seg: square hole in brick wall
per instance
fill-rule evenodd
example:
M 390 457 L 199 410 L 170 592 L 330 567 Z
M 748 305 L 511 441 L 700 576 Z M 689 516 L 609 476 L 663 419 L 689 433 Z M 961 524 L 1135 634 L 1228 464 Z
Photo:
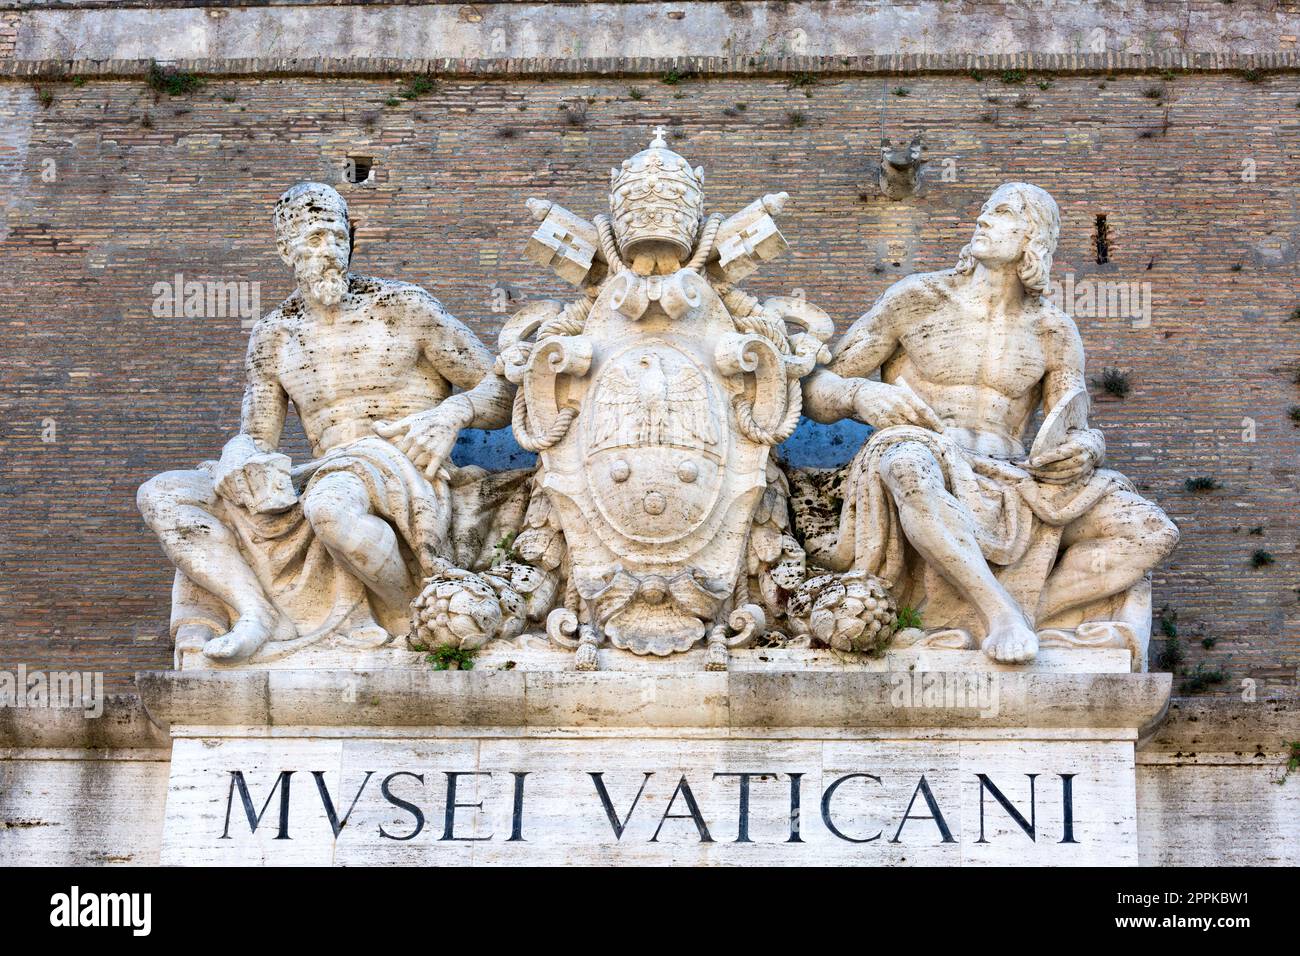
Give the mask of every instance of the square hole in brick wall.
M 373 182 L 374 172 L 374 165 L 372 157 L 354 155 L 346 157 L 345 166 L 345 176 L 347 183 L 362 184 Z

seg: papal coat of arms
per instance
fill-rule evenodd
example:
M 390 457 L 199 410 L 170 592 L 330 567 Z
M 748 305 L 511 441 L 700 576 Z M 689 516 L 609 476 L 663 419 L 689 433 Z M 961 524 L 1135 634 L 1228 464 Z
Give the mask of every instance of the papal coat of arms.
M 823 311 L 795 297 L 776 297 L 762 303 L 733 284 L 787 248 L 774 220 L 788 197 L 770 194 L 730 218 L 704 215 L 703 172 L 669 149 L 660 130 L 649 147 L 611 171 L 611 214 L 588 222 L 545 200 L 529 201 L 539 225 L 528 246 L 529 256 L 584 290 L 577 302 L 536 302 L 516 314 L 502 331 L 499 370 L 518 387 L 513 424 L 517 439 L 542 459 L 525 525 L 513 548 L 523 563 L 554 578 L 556 607 L 547 615 L 546 630 L 553 641 L 578 651 L 578 668 L 594 668 L 597 648 L 605 642 L 640 655 L 670 655 L 706 642 L 709 668 L 725 667 L 728 647 L 748 642 L 785 615 L 788 599 L 806 577 L 803 550 L 790 532 L 786 480 L 770 460 L 771 449 L 791 434 L 802 411 L 800 380 L 822 358 L 834 325 Z

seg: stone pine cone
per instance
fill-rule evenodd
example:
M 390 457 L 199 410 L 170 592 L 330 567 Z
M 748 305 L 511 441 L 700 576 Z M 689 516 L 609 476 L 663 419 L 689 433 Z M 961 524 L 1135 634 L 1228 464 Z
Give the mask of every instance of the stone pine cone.
M 412 628 L 407 644 L 414 650 L 425 651 L 444 646 L 473 651 L 501 634 L 509 616 L 497 589 L 480 575 L 454 567 L 444 560 L 432 575 L 426 578 L 421 593 L 411 602 Z M 518 608 L 523 602 L 518 595 L 512 593 L 506 597 L 506 603 Z
M 792 595 L 787 606 L 787 618 L 794 634 L 809 634 L 814 641 L 840 651 L 876 654 L 884 650 L 897 629 L 897 607 L 884 581 L 863 571 L 851 571 L 843 574 L 825 573 L 809 578 Z

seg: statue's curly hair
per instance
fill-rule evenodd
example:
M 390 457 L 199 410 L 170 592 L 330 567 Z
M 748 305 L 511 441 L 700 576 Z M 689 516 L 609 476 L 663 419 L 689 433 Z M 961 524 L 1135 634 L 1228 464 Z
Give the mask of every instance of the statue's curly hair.
M 1020 212 L 1030 223 L 1030 231 L 1018 269 L 1020 279 L 1026 291 L 1033 295 L 1042 295 L 1049 285 L 1052 260 L 1059 236 L 1060 218 L 1058 206 L 1049 193 L 1037 186 L 1019 182 L 1009 182 L 998 187 L 983 206 L 981 212 L 991 209 L 1003 200 L 1010 199 L 1018 203 Z M 960 250 L 955 269 L 960 275 L 968 275 L 974 270 L 975 261 L 969 243 Z

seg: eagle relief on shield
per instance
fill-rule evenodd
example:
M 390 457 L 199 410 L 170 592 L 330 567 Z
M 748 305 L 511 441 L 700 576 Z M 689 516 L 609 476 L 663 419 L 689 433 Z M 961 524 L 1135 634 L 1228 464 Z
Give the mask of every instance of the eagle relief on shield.
M 696 530 L 718 502 L 726 445 L 718 441 L 725 424 L 705 373 L 687 355 L 660 339 L 633 345 L 612 356 L 593 385 L 583 437 L 588 487 L 598 510 L 612 528 L 625 537 L 644 544 L 664 544 L 686 537 Z
M 525 252 L 582 290 L 575 302 L 535 302 L 516 313 L 501 332 L 499 371 L 518 386 L 512 427 L 521 445 L 540 454 L 539 468 L 523 529 L 512 546 L 520 561 L 545 575 L 558 601 L 545 618 L 548 637 L 576 653 L 578 669 L 595 669 L 603 643 L 641 655 L 670 655 L 706 643 L 705 667 L 725 669 L 729 649 L 752 640 L 784 617 L 787 600 L 805 578 L 803 550 L 790 531 L 786 478 L 770 458 L 771 449 L 791 434 L 802 412 L 800 379 L 824 360 L 834 324 L 823 311 L 795 296 L 760 301 L 735 284 L 787 248 L 775 221 L 787 198 L 784 193 L 766 196 L 730 217 L 704 214 L 703 173 L 667 146 L 661 129 L 649 146 L 611 171 L 610 215 L 584 219 L 546 200 L 528 201 L 538 224 Z

